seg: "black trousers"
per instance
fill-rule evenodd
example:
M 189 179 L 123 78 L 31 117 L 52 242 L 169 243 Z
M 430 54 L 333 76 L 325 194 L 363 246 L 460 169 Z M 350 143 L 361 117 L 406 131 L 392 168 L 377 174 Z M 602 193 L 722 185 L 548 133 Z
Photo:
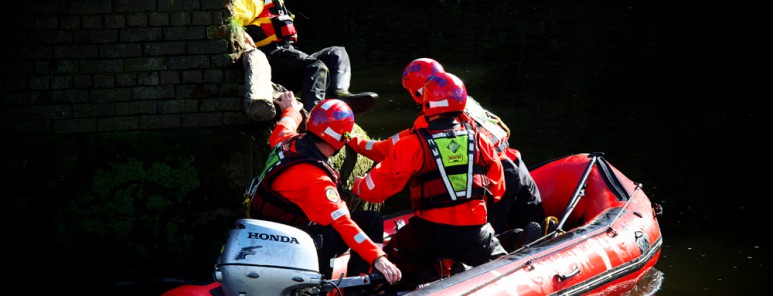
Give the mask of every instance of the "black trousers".
M 335 97 L 337 92 L 348 92 L 351 80 L 351 65 L 349 56 L 345 48 L 340 46 L 330 46 L 309 55 L 291 45 L 281 46 L 273 43 L 259 48 L 266 54 L 268 62 L 271 66 L 272 82 L 279 84 L 299 95 L 306 111 L 310 111 L 316 104 L 325 99 Z
M 306 232 L 318 243 L 322 242 L 317 247 L 318 260 L 321 274 L 327 279 L 338 278 L 339 275 L 332 275 L 331 259 L 332 259 L 346 252 L 349 248 L 338 232 L 331 226 L 312 225 L 307 227 L 301 228 Z M 383 219 L 380 213 L 373 211 L 354 211 L 350 213 L 352 219 L 365 233 L 371 240 L 377 243 L 383 243 Z M 360 255 L 355 252 L 351 252 L 347 268 L 347 275 L 357 275 L 361 273 L 369 273 L 371 268 L 371 262 L 366 262 Z
M 502 198 L 499 202 L 488 204 L 488 219 L 497 234 L 513 228 L 520 228 L 524 229 L 527 224 L 532 221 L 540 223 L 545 219 L 545 215 L 542 205 L 541 197 L 539 191 L 524 162 L 519 158 L 514 162 L 508 158 L 504 158 L 502 162 L 506 184 L 506 190 Z
M 393 289 L 414 289 L 417 285 L 437 279 L 439 275 L 435 272 L 433 265 L 441 259 L 447 258 L 471 266 L 476 266 L 500 257 L 507 253 L 495 236 L 490 224 L 471 226 L 457 226 L 435 223 L 415 216 L 410 219 L 408 223 L 394 234 L 385 247 L 388 258 L 400 268 L 403 276 L 402 280 Z

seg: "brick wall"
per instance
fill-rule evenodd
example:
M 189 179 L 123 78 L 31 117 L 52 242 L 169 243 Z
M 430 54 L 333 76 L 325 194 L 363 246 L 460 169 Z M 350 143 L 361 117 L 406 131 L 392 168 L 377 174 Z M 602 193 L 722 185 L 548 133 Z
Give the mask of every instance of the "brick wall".
M 240 61 L 240 46 L 231 35 L 229 0 L 27 0 L 10 4 L 3 17 L 5 35 L 3 64 L 4 88 L 0 109 L 1 133 L 20 134 L 57 134 L 215 126 L 246 123 L 247 119 L 242 111 L 243 71 Z

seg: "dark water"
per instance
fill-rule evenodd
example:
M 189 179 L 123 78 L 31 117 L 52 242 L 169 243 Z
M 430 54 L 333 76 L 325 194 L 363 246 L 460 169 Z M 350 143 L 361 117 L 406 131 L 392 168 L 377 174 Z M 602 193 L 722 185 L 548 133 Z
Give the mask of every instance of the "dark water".
M 465 81 L 469 93 L 485 107 L 503 118 L 512 130 L 511 144 L 521 151 L 528 165 L 571 153 L 603 151 L 607 159 L 631 179 L 642 183 L 649 198 L 665 207 L 660 223 L 665 242 L 656 268 L 660 273 L 644 284 L 660 295 L 731 295 L 757 293 L 768 289 L 764 284 L 770 280 L 770 245 L 763 217 L 771 213 L 762 205 L 770 202 L 769 174 L 771 155 L 765 148 L 770 136 L 769 110 L 761 104 L 770 95 L 756 91 L 768 75 L 756 53 L 760 51 L 756 40 L 765 37 L 754 34 L 756 9 L 723 1 L 689 3 L 685 1 L 288 1 L 298 18 L 302 50 L 310 52 L 329 45 L 345 45 L 353 61 L 352 91 L 376 91 L 382 97 L 375 108 L 355 119 L 374 138 L 384 138 L 410 125 L 418 110 L 400 84 L 401 69 L 413 58 L 432 57 Z M 160 283 L 150 294 L 160 293 L 176 284 Z
M 352 1 L 333 1 L 333 5 L 341 5 L 339 12 L 327 15 L 322 7 L 309 4 L 296 9 L 309 18 L 298 22 L 303 44 L 310 51 L 332 44 L 345 45 L 353 59 L 353 91 L 377 91 L 382 97 L 375 109 L 355 118 L 372 136 L 385 138 L 410 124 L 417 111 L 400 84 L 400 72 L 411 59 L 431 56 L 465 81 L 469 94 L 506 121 L 512 131 L 511 144 L 521 151 L 528 165 L 569 153 L 604 151 L 608 160 L 633 180 L 644 184 L 646 194 L 666 209 L 660 221 L 665 243 L 656 269 L 662 273 L 657 295 L 715 295 L 746 294 L 764 291 L 770 276 L 770 245 L 766 240 L 764 217 L 770 213 L 761 203 L 771 199 L 768 183 L 771 154 L 763 149 L 769 134 L 768 110 L 760 105 L 765 93 L 756 91 L 762 83 L 752 72 L 760 63 L 753 9 L 719 1 L 692 3 L 684 1 L 456 1 L 392 1 L 342 6 Z

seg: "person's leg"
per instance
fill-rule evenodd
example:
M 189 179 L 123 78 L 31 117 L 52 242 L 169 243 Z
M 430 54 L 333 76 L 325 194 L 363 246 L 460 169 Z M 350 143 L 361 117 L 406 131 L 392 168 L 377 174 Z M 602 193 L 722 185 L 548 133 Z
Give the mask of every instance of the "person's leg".
M 323 62 L 329 68 L 329 82 L 327 92 L 332 96 L 340 92 L 348 92 L 349 90 L 351 79 L 351 68 L 349 56 L 344 47 L 336 46 L 331 46 L 311 54 L 312 57 Z
M 511 209 L 517 198 L 518 191 L 521 191 L 521 185 L 518 173 L 518 169 L 514 163 L 509 159 L 505 158 L 501 160 L 504 172 L 505 186 L 506 190 L 501 199 L 497 202 L 489 202 L 488 220 L 494 229 L 495 233 L 501 233 L 518 226 L 509 224 L 511 215 Z
M 535 182 L 531 176 L 525 164 L 520 157 L 514 161 L 515 167 L 513 182 L 518 184 L 513 186 L 518 188 L 514 202 L 510 207 L 508 221 L 512 228 L 520 228 L 527 229 L 528 222 L 533 222 L 542 223 L 546 216 L 543 209 L 541 197 L 539 191 Z M 506 185 L 508 192 L 511 185 L 509 181 Z
M 317 245 L 317 254 L 320 273 L 322 274 L 324 278 L 329 279 L 332 277 L 333 267 L 330 261 L 349 247 L 343 241 L 337 231 L 330 226 L 312 225 L 312 226 L 304 227 L 303 230 L 310 235 Z
M 464 226 L 458 226 L 455 232 L 458 237 L 456 241 L 464 244 L 459 244 L 458 248 L 454 250 L 457 253 L 452 256 L 452 259 L 473 267 L 493 260 L 507 254 L 506 250 L 502 246 L 497 238 L 496 238 L 492 227 L 488 223 L 482 226 L 476 226 L 472 227 Z
M 360 113 L 368 110 L 372 108 L 379 95 L 373 92 L 353 93 L 349 91 L 351 80 L 352 70 L 349 57 L 345 48 L 340 46 L 331 46 L 311 54 L 312 57 L 321 61 L 329 68 L 329 82 L 327 90 L 328 97 L 336 98 L 340 99 L 349 104 L 355 113 Z
M 433 271 L 432 263 L 434 262 L 427 248 L 432 246 L 432 242 L 427 240 L 427 237 L 420 230 L 421 226 L 417 227 L 417 224 L 422 224 L 419 218 L 412 217 L 409 222 L 394 234 L 384 248 L 388 258 L 391 261 L 401 270 L 402 278 L 397 284 L 386 288 L 391 291 L 400 291 L 413 290 L 419 285 L 425 282 L 427 273 Z
M 267 53 L 267 59 L 271 65 L 272 81 L 285 87 L 297 93 L 301 99 L 305 109 L 309 111 L 318 103 L 327 98 L 326 92 L 329 75 L 327 66 L 321 61 L 314 58 L 301 51 L 294 49 L 280 48 Z
M 363 211 L 355 211 L 351 212 L 351 218 L 365 233 L 371 240 L 380 245 L 384 242 L 383 237 L 384 232 L 383 225 L 383 218 L 378 212 L 372 211 Z M 351 252 L 347 268 L 347 276 L 354 276 L 371 272 L 371 266 L 370 262 L 366 262 L 360 255 L 355 252 Z

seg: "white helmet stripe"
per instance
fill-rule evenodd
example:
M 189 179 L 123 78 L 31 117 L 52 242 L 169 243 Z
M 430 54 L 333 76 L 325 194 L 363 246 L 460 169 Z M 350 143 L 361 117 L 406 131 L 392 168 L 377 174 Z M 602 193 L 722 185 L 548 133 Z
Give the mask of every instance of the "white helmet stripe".
M 324 133 L 330 136 L 338 141 L 341 141 L 342 139 L 342 134 L 336 132 L 329 127 L 326 127 L 325 131 Z
M 324 110 L 328 110 L 335 102 L 336 101 L 329 100 L 328 101 L 321 105 L 320 104 L 320 108 Z
M 442 107 L 448 107 L 449 105 L 448 100 L 443 100 L 441 101 L 432 101 L 428 102 L 429 106 L 429 108 Z

